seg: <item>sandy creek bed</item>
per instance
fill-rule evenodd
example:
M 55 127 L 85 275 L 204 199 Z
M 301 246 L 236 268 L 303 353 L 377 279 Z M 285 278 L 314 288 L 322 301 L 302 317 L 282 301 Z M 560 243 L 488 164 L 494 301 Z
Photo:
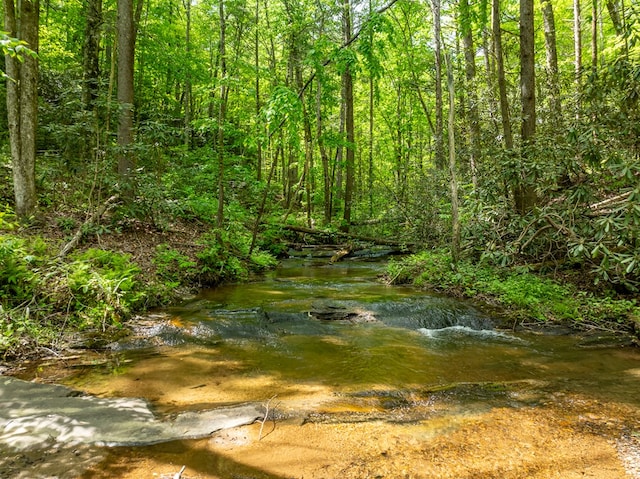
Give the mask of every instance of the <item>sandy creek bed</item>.
M 5 447 L 0 453 L 0 478 L 172 478 L 185 466 L 181 479 L 204 478 L 236 479 L 443 478 L 472 479 L 495 478 L 592 478 L 605 479 L 640 478 L 640 351 L 610 347 L 584 348 L 580 338 L 493 331 L 489 319 L 470 304 L 454 303 L 407 288 L 390 288 L 375 282 L 378 265 L 348 264 L 324 268 L 298 262 L 283 265 L 273 277 L 251 285 L 229 286 L 205 292 L 194 300 L 142 319 L 135 336 L 100 353 L 84 352 L 25 365 L 12 374 L 35 382 L 60 383 L 99 398 L 143 398 L 160 421 L 184 412 L 203 411 L 249 403 L 269 412 L 268 421 L 220 431 L 202 438 L 135 447 L 100 447 L 90 444 L 67 445 L 54 442 L 33 450 L 17 452 Z M 345 320 L 327 322 L 313 315 L 338 310 Z

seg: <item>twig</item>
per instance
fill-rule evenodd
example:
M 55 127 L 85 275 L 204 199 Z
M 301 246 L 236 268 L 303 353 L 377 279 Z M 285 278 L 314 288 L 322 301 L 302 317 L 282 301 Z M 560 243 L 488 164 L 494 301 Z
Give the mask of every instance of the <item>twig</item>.
M 277 397 L 277 395 L 273 395 L 264 405 L 265 409 L 265 413 L 262 421 L 261 422 L 261 426 L 260 428 L 258 441 L 260 441 L 262 437 L 262 434 L 265 422 L 267 421 L 269 413 L 269 408 L 271 401 Z
M 178 473 L 174 474 L 173 479 L 181 479 L 182 475 L 182 474 L 186 468 L 186 467 L 184 464 Z
M 62 248 L 58 256 L 60 258 L 64 257 L 78 245 L 84 234 L 85 229 L 85 225 L 91 225 L 102 217 L 103 214 L 112 207 L 115 202 L 119 199 L 119 195 L 113 195 L 105 201 L 105 203 L 98 208 L 96 210 L 78 229 L 71 240 Z

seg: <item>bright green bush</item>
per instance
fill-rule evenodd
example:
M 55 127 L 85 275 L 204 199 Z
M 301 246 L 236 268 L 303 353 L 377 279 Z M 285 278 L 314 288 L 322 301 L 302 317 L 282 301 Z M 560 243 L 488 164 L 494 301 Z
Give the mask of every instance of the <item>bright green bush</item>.
M 157 270 L 157 275 L 166 285 L 175 287 L 195 282 L 198 274 L 197 263 L 186 255 L 173 248 L 166 244 L 161 244 L 156 249 L 156 254 L 153 260 Z
M 635 320 L 640 314 L 640 310 L 635 300 L 615 299 L 606 296 L 598 297 L 590 293 L 580 292 L 572 284 L 562 284 L 552 279 L 531 273 L 524 267 L 507 268 L 494 266 L 485 262 L 473 263 L 469 261 L 461 261 L 455 267 L 449 254 L 443 250 L 420 253 L 389 263 L 387 274 L 390 280 L 396 283 L 412 283 L 419 286 L 461 296 L 486 300 L 497 303 L 513 316 L 523 320 L 554 321 L 574 324 L 605 325 L 617 324 L 625 328 L 632 328 Z
M 133 263 L 128 255 L 97 249 L 90 249 L 86 251 L 73 256 L 73 261 L 67 265 L 68 286 L 73 298 L 73 308 L 78 318 L 82 320 L 82 325 L 89 327 L 100 325 L 104 330 L 108 326 L 120 323 L 144 302 L 145 293 L 138 279 L 140 272 L 139 266 Z
M 35 271 L 43 262 L 40 256 L 46 248 L 41 240 L 30 241 L 13 236 L 0 236 L 0 304 L 4 304 L 6 308 L 14 307 L 25 301 L 31 300 L 35 296 L 38 283 L 38 276 Z

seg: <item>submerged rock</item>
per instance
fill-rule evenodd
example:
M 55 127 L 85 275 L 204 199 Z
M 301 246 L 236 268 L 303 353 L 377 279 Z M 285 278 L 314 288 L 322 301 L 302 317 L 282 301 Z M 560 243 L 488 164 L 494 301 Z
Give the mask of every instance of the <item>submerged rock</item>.
M 263 416 L 260 405 L 248 404 L 199 412 L 186 412 L 164 420 L 155 416 L 145 400 L 138 398 L 102 398 L 84 395 L 80 392 L 63 386 L 32 383 L 9 377 L 0 377 L 0 394 L 3 404 L 0 414 L 0 449 L 23 451 L 50 447 L 52 443 L 71 445 L 128 446 L 147 445 L 181 439 L 191 439 L 205 437 L 219 430 L 252 423 Z
M 344 306 L 328 303 L 322 304 L 314 305 L 313 309 L 308 313 L 309 317 L 320 320 L 327 321 L 346 321 L 358 323 L 369 322 L 373 322 L 377 320 L 372 312 L 358 308 L 348 308 Z

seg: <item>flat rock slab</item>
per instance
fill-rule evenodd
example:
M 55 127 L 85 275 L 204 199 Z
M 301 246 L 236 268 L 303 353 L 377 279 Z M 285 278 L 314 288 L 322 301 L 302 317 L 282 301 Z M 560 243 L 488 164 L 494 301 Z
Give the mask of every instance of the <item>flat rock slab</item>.
M 264 415 L 259 405 L 248 404 L 199 412 L 186 412 L 164 421 L 154 415 L 146 401 L 138 398 L 102 398 L 85 395 L 75 390 L 59 385 L 38 384 L 9 377 L 0 377 L 0 447 L 21 451 L 47 447 L 56 442 L 68 445 L 88 444 L 103 446 L 120 446 L 147 445 L 181 439 L 192 439 L 205 437 L 216 431 L 253 423 Z

